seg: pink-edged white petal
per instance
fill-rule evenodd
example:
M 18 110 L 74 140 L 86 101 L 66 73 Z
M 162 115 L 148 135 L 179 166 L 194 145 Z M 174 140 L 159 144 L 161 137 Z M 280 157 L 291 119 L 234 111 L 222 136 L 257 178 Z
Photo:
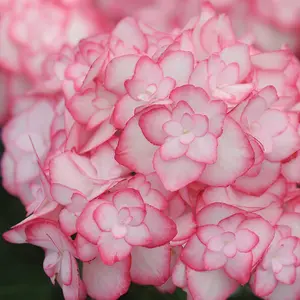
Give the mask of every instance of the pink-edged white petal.
M 79 234 L 76 235 L 75 243 L 77 254 L 79 259 L 83 261 L 83 262 L 87 262 L 93 260 L 99 253 L 96 245 L 92 244 Z
M 72 234 L 76 233 L 76 224 L 77 218 L 74 214 L 70 212 L 66 209 L 64 209 L 60 212 L 59 216 L 59 220 L 62 231 L 68 235 L 72 235 Z
M 108 231 L 112 230 L 113 226 L 118 222 L 118 218 L 117 211 L 113 204 L 109 203 L 101 203 L 96 209 L 93 214 L 93 217 L 99 228 L 103 231 Z
M 252 165 L 254 161 L 254 154 L 248 139 L 238 124 L 230 118 L 227 118 L 224 123 L 223 133 L 218 140 L 217 155 L 217 159 L 215 163 L 211 165 L 207 165 L 199 180 L 206 184 L 217 186 L 226 186 L 232 183 L 240 176 L 248 170 Z
M 294 158 L 283 164 L 281 169 L 282 173 L 283 176 L 290 182 L 300 182 L 300 172 L 298 172 L 298 171 L 300 167 L 300 157 L 299 152 L 297 152 L 297 156 Z
M 193 214 L 191 213 L 184 213 L 184 214 L 177 218 L 175 221 L 177 229 L 177 234 L 174 238 L 173 241 L 178 241 L 185 240 L 192 236 L 194 233 L 196 229 L 196 226 Z
M 131 276 L 133 282 L 144 285 L 161 285 L 166 282 L 170 275 L 171 250 L 169 245 L 166 245 L 158 247 L 152 249 L 143 247 L 134 247 L 132 251 L 132 263 L 130 272 Z
M 100 203 L 96 200 L 89 202 L 82 213 L 79 217 L 76 224 L 77 230 L 82 236 L 90 242 L 94 244 L 97 244 L 98 239 L 101 232 L 97 224 L 93 218 L 94 211 L 96 210 Z
M 227 258 L 225 254 L 221 251 L 217 252 L 213 251 L 211 251 L 207 249 L 204 254 L 203 257 L 204 266 L 206 271 L 216 270 L 221 268 L 226 264 L 227 260 Z
M 133 76 L 134 80 L 141 80 L 145 81 L 145 83 L 149 85 L 152 84 L 158 84 L 162 77 L 163 77 L 163 73 L 161 69 L 158 64 L 157 64 L 151 59 L 147 56 L 142 56 L 139 60 L 136 66 L 134 77 Z
M 203 258 L 204 254 L 206 250 L 206 246 L 200 241 L 196 234 L 195 233 L 188 241 L 184 248 L 181 254 L 181 259 L 183 263 L 187 265 L 187 266 L 196 270 L 202 271 L 206 270 L 205 269 Z
M 173 269 L 172 276 L 172 280 L 173 282 L 177 287 L 184 288 L 187 286 L 186 271 L 186 267 L 184 263 L 179 259 L 178 259 L 176 264 Z
M 57 251 L 62 250 L 68 250 L 73 252 L 74 248 L 71 242 L 61 231 L 57 225 L 50 221 L 43 220 L 38 222 L 34 222 L 30 224 L 28 224 L 25 230 L 27 237 L 27 242 L 32 244 L 43 248 Z
M 137 245 L 138 246 L 146 245 L 150 243 L 152 240 L 151 235 L 148 228 L 145 224 L 140 224 L 142 225 L 134 226 L 129 226 L 127 230 L 127 234 L 125 237 L 125 241 L 129 244 L 133 246 Z
M 270 162 L 265 159 L 261 165 L 260 172 L 255 176 L 248 176 L 246 175 L 242 176 L 235 181 L 233 185 L 236 189 L 249 194 L 256 195 L 260 195 L 266 191 L 277 179 L 280 174 L 281 164 L 276 162 Z
M 169 77 L 173 78 L 176 82 L 176 86 L 180 86 L 184 84 L 187 84 L 190 76 L 193 70 L 194 65 L 194 61 L 192 53 L 184 51 L 173 51 L 175 52 L 170 52 L 166 54 L 160 62 L 160 65 L 163 71 L 165 77 Z
M 124 208 L 128 207 L 129 208 L 133 207 L 144 209 L 144 203 L 142 198 L 139 192 L 134 189 L 126 189 L 116 193 L 113 197 L 113 203 L 117 210 L 119 211 L 123 208 Z
M 212 164 L 216 162 L 217 158 L 218 141 L 217 140 L 212 134 L 207 134 L 204 136 L 200 137 L 196 137 L 191 143 L 188 148 L 188 151 L 186 152 L 186 156 L 195 161 L 202 163 Z
M 115 238 L 112 233 L 108 232 L 101 232 L 99 236 L 99 238 L 97 242 L 98 248 L 98 250 L 102 259 L 104 263 L 108 265 L 112 265 L 117 262 L 126 259 L 130 254 L 132 247 L 132 246 L 127 243 L 123 238 L 118 238 L 120 239 Z
M 219 226 L 215 225 L 206 225 L 204 226 L 200 226 L 197 230 L 197 235 L 199 239 L 203 244 L 207 245 L 210 239 L 220 235 L 225 231 Z
M 266 154 L 266 158 L 271 161 L 280 161 L 287 158 L 295 152 L 298 151 L 300 144 L 300 139 L 299 135 L 295 129 L 292 125 L 289 125 L 286 130 L 282 133 L 273 138 L 273 148 L 272 146 L 273 151 L 270 153 Z
M 163 101 L 168 97 L 170 93 L 173 89 L 175 87 L 176 83 L 174 79 L 169 77 L 165 77 L 159 84 L 158 88 L 157 89 L 157 93 L 156 91 L 155 97 L 158 99 L 162 99 Z
M 256 272 L 254 274 L 250 282 L 251 287 L 254 293 L 259 296 L 262 297 L 267 296 L 271 293 L 273 292 L 277 285 L 277 281 L 272 271 L 261 269 L 263 268 L 258 268 Z
M 112 35 L 117 38 L 124 42 L 127 47 L 130 47 L 134 49 L 138 49 L 142 52 L 146 51 L 147 44 L 147 40 L 141 29 L 138 24 L 133 18 L 127 17 L 128 18 L 123 18 L 116 26 L 112 32 Z
M 116 154 L 115 159 L 122 165 L 127 167 L 133 171 L 144 174 L 148 174 L 154 171 L 152 162 L 154 154 L 157 149 L 157 146 L 155 146 L 148 141 L 143 134 L 138 124 L 138 119 L 134 116 L 128 123 L 126 127 L 122 133 L 120 137 L 118 145 L 116 149 Z
M 124 85 L 125 81 L 133 76 L 135 67 L 139 57 L 135 55 L 125 55 L 123 56 L 117 57 L 110 61 L 106 69 L 104 84 L 106 88 L 110 91 L 115 93 L 119 95 L 123 95 L 127 92 Z
M 53 201 L 54 200 L 60 204 L 65 205 L 69 204 L 72 202 L 71 198 L 74 192 L 75 191 L 71 189 L 58 183 L 52 183 L 50 187 L 51 196 L 53 197 Z
M 94 130 L 91 130 L 91 132 L 88 132 L 88 138 L 85 144 L 80 147 L 80 153 L 84 153 L 89 151 L 101 145 L 107 141 L 113 136 L 116 131 L 116 128 L 111 124 L 109 120 L 106 120 L 100 124 L 99 127 Z
M 208 225 L 215 224 L 213 225 L 218 225 L 218 223 L 224 219 L 225 219 L 239 213 L 240 213 L 244 212 L 238 208 L 234 206 L 228 205 L 224 203 L 214 203 L 207 205 L 198 212 L 196 216 L 196 221 L 198 226 Z
M 207 60 L 203 61 L 200 61 L 195 68 L 192 73 L 189 80 L 189 84 L 191 84 L 197 87 L 203 88 L 205 91 L 209 91 L 208 84 L 208 79 L 207 81 L 208 75 L 207 64 Z
M 248 45 L 242 44 L 238 44 L 224 48 L 220 54 L 220 58 L 227 64 L 234 63 L 232 62 L 238 63 L 239 67 L 239 80 L 242 81 L 244 80 L 251 70 L 250 52 L 249 49 Z
M 153 164 L 157 174 L 167 190 L 171 191 L 175 191 L 198 179 L 202 173 L 205 167 L 205 165 L 194 161 L 184 156 L 174 159 L 166 161 L 162 159 L 161 154 L 160 156 L 160 151 L 156 151 L 154 157 Z
M 296 267 L 293 265 L 289 265 L 291 266 L 283 266 L 282 270 L 280 272 L 276 273 L 275 274 L 276 279 L 282 283 L 290 285 L 294 283 L 295 283 L 296 277 Z
M 83 263 L 83 280 L 87 289 L 87 293 L 92 297 L 96 299 L 109 300 L 113 299 L 117 299 L 121 296 L 126 293 L 130 285 L 130 273 L 129 273 L 131 261 L 129 257 L 128 258 L 109 266 L 103 263 L 100 258 L 97 258 L 92 261 L 88 263 Z
M 72 280 L 72 276 L 76 275 L 71 273 L 72 269 L 71 268 L 72 261 L 70 252 L 66 251 L 64 251 L 62 255 L 61 262 L 61 267 L 60 274 L 62 282 L 66 285 L 70 285 Z
M 195 299 L 204 299 L 215 300 L 226 299 L 235 291 L 239 284 L 234 280 L 229 277 L 223 270 L 208 271 L 204 272 L 199 272 L 189 268 L 187 270 L 187 279 L 189 290 L 194 300 Z
M 171 114 L 169 110 L 165 108 L 153 108 L 147 112 L 142 115 L 139 121 L 139 125 L 144 135 L 148 141 L 155 145 L 159 145 L 163 144 L 167 136 L 165 131 L 164 130 L 164 124 L 171 120 Z
M 180 135 L 183 134 L 183 129 L 182 125 L 178 122 L 173 121 L 169 121 L 163 124 L 163 130 L 170 136 L 171 136 L 175 137 Z
M 182 143 L 180 138 L 170 138 L 166 140 L 166 141 L 160 148 L 160 155 L 163 160 L 170 160 L 182 157 L 187 151 L 189 148 L 189 146 Z
M 49 250 L 45 252 L 45 258 L 43 262 L 43 268 L 48 277 L 52 277 L 55 276 L 56 268 L 57 263 L 59 263 L 61 257 L 57 251 L 50 251 Z
M 238 230 L 236 234 L 236 243 L 238 251 L 243 252 L 248 252 L 250 251 L 258 244 L 259 240 L 258 236 L 254 233 L 248 230 Z
M 135 113 L 135 109 L 144 104 L 134 99 L 128 95 L 125 95 L 117 102 L 114 108 L 113 115 L 112 114 L 113 123 L 116 128 L 120 129 L 124 128 L 128 121 L 133 117 Z
M 171 241 L 175 237 L 177 233 L 176 224 L 161 211 L 149 205 L 146 205 L 146 209 L 147 213 L 144 222 L 148 229 L 152 238 L 152 242 L 147 246 L 151 247 L 155 247 L 163 245 Z
M 246 284 L 249 280 L 251 275 L 252 265 L 253 260 L 252 257 L 252 252 L 244 253 L 237 252 L 235 256 L 232 258 L 228 259 L 224 267 L 224 271 L 233 279 L 237 280 L 240 284 Z
M 269 246 L 274 236 L 274 229 L 272 225 L 267 221 L 260 217 L 254 217 L 254 218 L 243 221 L 238 228 L 238 230 L 245 229 L 246 229 L 255 233 L 258 237 L 259 241 L 256 245 L 252 250 L 253 260 L 253 265 L 255 265 L 261 258 L 264 254 L 266 250 Z
M 291 56 L 289 51 L 285 50 L 277 50 L 279 51 L 265 52 L 259 53 L 251 56 L 251 63 L 257 68 L 264 70 L 284 70 L 290 61 L 291 60 Z

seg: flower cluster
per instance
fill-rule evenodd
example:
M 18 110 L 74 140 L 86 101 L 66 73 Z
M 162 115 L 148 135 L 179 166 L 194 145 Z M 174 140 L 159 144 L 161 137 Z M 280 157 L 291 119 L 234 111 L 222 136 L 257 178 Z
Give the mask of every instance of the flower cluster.
M 0 106 L 0 124 L 4 124 L 15 112 L 19 95 L 26 93 L 34 86 L 47 78 L 49 66 L 53 63 L 45 59 L 50 55 L 56 55 L 63 45 L 73 47 L 82 39 L 97 33 L 108 33 L 123 17 L 130 16 L 140 20 L 158 30 L 171 33 L 175 28 L 183 28 L 190 18 L 200 14 L 207 0 L 108 0 L 0 0 L 0 85 L 1 89 Z M 219 12 L 228 14 L 233 24 L 233 29 L 236 34 L 245 41 L 254 43 L 259 49 L 270 50 L 278 50 L 283 44 L 287 44 L 296 53 L 299 49 L 299 41 L 298 34 L 300 27 L 299 15 L 300 7 L 299 0 L 208 0 Z
M 153 26 L 157 29 L 166 31 L 171 30 L 175 27 L 183 27 L 190 18 L 200 14 L 202 7 L 206 2 L 210 2 L 220 13 L 226 13 L 233 22 L 233 27 L 236 34 L 246 36 L 254 41 L 256 45 L 265 50 L 276 50 L 286 43 L 295 51 L 299 51 L 300 43 L 299 37 L 300 23 L 299 17 L 300 11 L 300 2 L 297 0 L 199 0 L 171 0 L 167 1 L 161 0 L 126 0 L 126 5 L 118 0 L 95 0 L 101 13 L 108 16 L 112 20 L 116 20 L 129 15 L 139 19 Z
M 228 16 L 217 14 L 210 5 L 205 5 L 200 16 L 192 18 L 183 29 L 164 33 L 131 18 L 125 18 L 108 34 L 97 35 L 80 41 L 74 49 L 65 46 L 49 66 L 49 77 L 28 96 L 22 98 L 13 117 L 3 129 L 3 138 L 6 150 L 2 162 L 3 184 L 7 190 L 21 199 L 28 214 L 27 218 L 4 234 L 5 240 L 15 243 L 29 243 L 45 249 L 44 271 L 52 281 L 56 280 L 62 288 L 66 300 L 84 299 L 86 294 L 95 299 L 117 299 L 127 291 L 131 282 L 154 286 L 163 292 L 173 292 L 177 286 L 186 291 L 189 299 L 218 300 L 227 298 L 239 286 L 249 282 L 255 294 L 266 299 L 296 299 L 300 297 L 300 193 L 297 187 L 300 177 L 299 91 L 300 64 L 288 48 L 265 53 L 236 38 Z M 79 271 L 78 261 L 83 262 L 82 275 Z
M 286 1 L 280 0 L 244 0 L 240 1 L 235 1 L 229 12 L 231 18 L 235 23 L 235 28 L 236 32 L 249 32 L 254 37 L 256 45 L 266 50 L 275 50 L 280 48 L 284 44 L 288 44 L 291 49 L 299 54 L 300 46 L 299 34 L 300 26 L 300 21 L 298 17 L 300 12 L 300 2 L 296 0 L 290 0 Z
M 13 114 L 13 109 L 15 98 L 20 94 L 27 91 L 32 85 L 41 80 L 47 71 L 47 65 L 45 65 L 45 60 L 48 55 L 56 54 L 64 43 L 74 47 L 81 39 L 100 31 L 103 27 L 98 18 L 98 14 L 93 11 L 92 0 L 79 1 L 77 0 L 0 0 L 0 83 L 1 87 L 0 110 L 0 122 L 2 123 L 8 118 L 8 114 Z

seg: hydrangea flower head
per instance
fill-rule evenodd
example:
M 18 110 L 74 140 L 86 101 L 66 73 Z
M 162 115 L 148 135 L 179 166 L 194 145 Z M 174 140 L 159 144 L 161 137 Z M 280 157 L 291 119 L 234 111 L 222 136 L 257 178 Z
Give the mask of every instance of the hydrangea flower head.
M 178 286 L 186 291 L 189 299 L 219 300 L 228 298 L 239 286 L 250 282 L 253 292 L 266 299 L 282 299 L 283 293 L 294 299 L 300 296 L 299 241 L 299 191 L 297 187 L 300 143 L 299 126 L 299 62 L 288 49 L 266 52 L 256 49 L 235 36 L 229 18 L 214 11 L 211 5 L 203 5 L 201 14 L 193 18 L 182 28 L 169 32 L 159 31 L 134 18 L 123 18 L 110 33 L 96 35 L 80 41 L 74 48 L 66 47 L 49 61 L 50 76 L 17 104 L 14 116 L 4 128 L 5 153 L 2 162 L 4 185 L 13 194 L 20 197 L 28 213 L 28 217 L 3 235 L 6 240 L 15 243 L 30 243 L 45 249 L 44 270 L 52 281 L 56 280 L 62 287 L 65 299 L 84 299 L 86 294 L 95 299 L 114 300 L 127 292 L 131 282 L 144 285 L 152 285 L 162 292 L 173 292 Z M 82 274 L 78 273 L 78 260 L 83 264 Z

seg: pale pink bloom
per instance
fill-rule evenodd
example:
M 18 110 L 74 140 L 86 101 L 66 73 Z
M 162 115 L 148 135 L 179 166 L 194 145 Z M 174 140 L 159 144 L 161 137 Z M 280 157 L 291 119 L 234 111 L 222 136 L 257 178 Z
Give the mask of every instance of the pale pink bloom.
M 73 57 L 73 48 L 67 45 L 63 45 L 56 53 L 51 54 L 47 56 L 42 65 L 43 72 L 29 92 L 31 94 L 56 94 L 61 93 L 62 85 L 61 81 L 59 80 L 60 76 L 61 68 L 63 68 L 66 63 L 71 61 Z
M 41 74 L 42 70 L 42 64 L 47 55 L 59 50 L 64 43 L 75 45 L 80 39 L 96 32 L 98 26 L 89 4 L 85 7 L 70 9 L 57 4 L 46 1 L 35 0 L 31 1 L 15 1 L 5 10 L 5 17 L 2 21 L 4 26 L 1 26 L 2 38 L 5 43 L 1 43 L 3 51 L 1 57 L 6 65 L 11 69 L 18 71 L 22 67 L 28 76 L 35 80 L 37 76 Z
M 213 5 L 218 12 L 225 13 L 229 16 L 230 20 L 233 24 L 233 28 L 236 35 L 240 37 L 244 37 L 251 36 L 251 41 L 260 48 L 266 50 L 277 50 L 284 44 L 288 44 L 293 50 L 298 50 L 299 46 L 299 39 L 296 34 L 300 24 L 297 18 L 300 8 L 297 0 L 290 0 L 286 2 L 282 0 L 278 1 L 270 0 L 210 0 L 209 3 Z M 168 1 L 158 0 L 126 0 L 126 5 L 122 5 L 116 0 L 97 0 L 97 5 L 101 13 L 109 17 L 113 23 L 126 16 L 132 16 L 141 20 L 157 29 L 170 32 L 176 28 L 180 28 L 186 25 L 191 18 L 198 15 L 202 12 L 207 10 L 207 1 L 201 0 L 172 0 Z
M 155 207 L 145 203 L 140 193 L 136 189 L 128 188 L 116 192 L 108 196 L 109 200 L 101 199 L 97 199 L 92 201 L 86 206 L 77 223 L 77 229 L 80 235 L 81 235 L 92 244 L 96 245 L 102 259 L 105 264 L 111 265 L 128 257 L 135 246 L 150 246 L 155 247 L 166 244 L 169 241 L 176 235 L 176 227 L 174 223 Z M 91 225 L 95 230 L 90 231 Z
M 171 245 L 177 246 L 178 245 L 182 245 L 186 243 L 189 239 L 195 232 L 196 228 L 194 213 L 190 206 L 184 201 L 179 192 L 173 194 L 171 198 L 169 199 L 169 203 L 167 212 L 169 217 L 175 222 L 177 229 L 177 234 L 171 242 Z
M 116 128 L 111 123 L 111 117 L 114 106 L 118 98 L 116 95 L 108 91 L 99 83 L 95 87 L 87 89 L 83 92 L 80 92 L 73 96 L 66 104 L 67 107 L 73 118 L 71 127 L 68 135 L 67 148 L 76 148 L 80 153 L 90 151 L 112 138 L 116 131 Z M 79 135 L 81 139 L 77 139 Z
M 290 182 L 300 182 L 300 178 L 298 170 L 299 170 L 298 165 L 299 167 L 300 161 L 299 151 L 296 152 L 296 153 L 283 163 L 282 168 L 281 170 L 284 177 Z
M 68 235 L 72 235 L 76 233 L 77 231 L 76 226 L 76 222 L 78 218 L 87 204 L 88 201 L 82 195 L 77 193 L 73 193 L 71 197 L 71 203 L 67 204 L 61 211 L 59 215 L 59 220 L 60 226 L 62 231 Z
M 258 266 L 256 271 L 251 279 L 251 286 L 257 295 L 266 299 L 282 299 L 282 297 L 294 298 L 298 296 L 300 292 L 299 285 L 300 244 L 299 235 L 299 231 L 297 228 L 297 222 L 299 222 L 299 214 L 289 214 L 287 213 L 280 219 L 276 228 L 275 236 L 270 246 L 263 259 Z
M 132 253 L 132 263 L 130 271 L 132 281 L 142 285 L 149 285 L 160 286 L 167 282 L 170 276 L 171 268 L 171 248 L 168 243 L 163 245 L 152 248 L 138 246 L 133 248 Z
M 83 273 L 82 275 L 88 294 L 95 299 L 117 299 L 121 296 L 126 293 L 130 285 L 131 280 L 130 275 L 130 267 L 131 261 L 129 257 L 121 261 L 117 262 L 111 266 L 104 264 L 101 258 L 97 257 L 91 261 L 83 263 Z
M 57 214 L 61 211 L 61 207 L 58 203 L 54 201 L 50 191 L 50 184 L 49 179 L 46 173 L 40 168 L 39 176 L 40 178 L 29 185 L 30 189 L 30 202 L 26 202 L 25 207 L 26 205 L 27 215 L 28 217 L 23 221 L 25 223 L 33 219 L 39 218 L 43 217 L 48 216 L 47 218 L 54 219 L 56 220 L 58 215 Z
M 164 108 L 160 109 L 152 110 L 142 116 L 140 122 L 143 132 L 148 140 L 149 140 L 154 144 L 161 144 L 160 151 L 160 157 L 166 161 L 182 157 L 184 155 L 190 159 L 200 163 L 206 163 L 213 164 L 216 160 L 217 137 L 209 130 L 209 120 L 207 116 L 196 112 L 185 101 L 180 101 L 176 106 L 173 111 L 170 112 Z M 161 122 L 162 126 L 160 136 L 151 134 L 151 124 L 155 124 L 155 120 Z M 201 149 L 200 144 L 206 144 L 206 149 Z
M 187 31 L 178 36 L 179 49 L 183 50 L 188 47 L 186 50 L 192 51 L 197 61 L 200 61 L 206 59 L 214 53 L 223 51 L 223 49 L 236 43 L 236 38 L 233 31 L 229 17 L 222 14 L 219 16 L 210 4 L 206 3 L 202 8 L 200 17 L 193 18 L 188 22 L 183 31 Z
M 128 188 L 132 188 L 138 191 L 141 195 L 146 203 L 160 210 L 165 210 L 168 206 L 169 197 L 166 196 L 167 191 L 163 188 L 160 181 L 155 173 L 145 176 L 141 174 L 138 174 L 128 180 L 127 184 L 126 184 Z
M 66 105 L 75 120 L 82 125 L 86 125 L 86 129 L 89 130 L 101 125 L 101 123 L 109 119 L 112 113 L 114 107 L 118 99 L 116 95 L 108 91 L 104 88 L 100 82 L 96 82 L 95 87 L 90 88 L 78 93 L 68 101 L 67 101 Z
M 72 41 L 64 45 L 65 25 L 54 24 L 51 31 L 57 40 L 55 46 L 50 35 L 41 38 L 27 16 L 33 13 L 37 21 L 48 17 L 46 7 L 65 18 L 75 18 L 75 25 L 82 25 L 80 17 L 93 25 L 93 19 L 83 8 L 83 1 L 56 0 L 20 2 L 17 11 L 19 24 L 14 33 L 19 45 L 26 45 L 26 34 L 31 37 L 34 55 L 21 57 L 16 46 L 6 35 L 13 13 L 6 2 L 0 0 L 0 8 L 7 12 L 1 20 L 0 42 L 8 42 L 0 56 L 0 65 L 15 73 L 1 79 L 10 98 L 9 110 L 12 118 L 2 131 L 5 150 L 2 162 L 3 184 L 8 191 L 20 197 L 27 211 L 27 218 L 3 235 L 7 241 L 18 243 L 30 242 L 46 249 L 45 271 L 50 278 L 56 277 L 63 290 L 66 299 L 82 299 L 85 290 L 90 297 L 101 300 L 115 300 L 127 292 L 131 282 L 143 285 L 152 285 L 162 292 L 172 292 L 178 287 L 186 291 L 188 299 L 226 300 L 239 285 L 245 285 L 251 278 L 254 292 L 268 299 L 284 299 L 283 295 L 298 296 L 298 254 L 300 195 L 298 187 L 299 125 L 300 64 L 286 45 L 277 51 L 264 52 L 253 47 L 249 35 L 237 40 L 228 16 L 218 15 L 211 5 L 195 1 L 126 1 L 121 5 L 114 1 L 107 3 L 114 19 L 106 24 L 108 29 L 129 7 L 134 7 L 138 16 L 152 20 L 158 10 L 157 17 L 169 12 L 154 28 L 129 16 L 122 20 L 109 32 L 88 37 L 78 42 L 74 40 L 81 31 L 72 26 Z M 239 2 L 228 0 L 213 0 L 218 9 L 232 12 Z M 255 278 L 267 269 L 264 280 L 273 284 L 267 294 Z M 83 263 L 82 284 L 78 275 L 76 258 Z M 28 93 L 25 75 L 34 80 L 34 88 Z M 278 250 L 277 238 L 280 232 L 283 250 Z M 169 27 L 168 32 L 158 31 L 158 26 Z M 185 28 L 174 28 L 187 20 Z M 5 53 L 11 53 L 8 60 L 3 59 Z M 200 10 L 201 15 L 188 20 Z M 29 10 L 22 14 L 23 7 Z
M 300 11 L 300 5 L 298 1 L 293 0 L 286 2 L 282 0 L 276 0 L 278 1 L 270 0 L 265 1 L 261 0 L 256 0 L 255 7 L 256 11 L 265 18 L 270 21 L 276 23 L 280 26 L 287 28 L 293 28 L 299 26 L 299 20 L 297 16 Z
M 164 59 L 159 65 L 154 62 L 148 57 L 145 56 L 140 58 L 136 64 L 133 77 L 124 82 L 127 94 L 120 99 L 117 104 L 114 111 L 114 122 L 116 127 L 120 128 L 124 127 L 127 121 L 133 116 L 136 109 L 158 104 L 167 104 L 172 102 L 168 98 L 170 93 L 175 86 L 176 82 L 173 77 L 175 74 L 169 75 L 170 77 L 164 75 L 164 71 L 168 72 L 164 66 Z M 191 67 L 192 65 L 192 59 L 191 61 Z
M 266 158 L 271 161 L 280 161 L 287 158 L 297 150 L 299 146 L 299 136 L 295 127 L 291 121 L 287 113 L 277 108 L 276 105 L 278 98 L 275 87 L 267 86 L 253 97 L 240 104 L 232 114 L 235 119 L 242 124 L 244 130 L 257 139 L 263 147 Z
M 97 225 L 100 230 L 97 239 L 97 245 L 101 256 L 105 263 L 110 265 L 117 261 L 119 261 L 128 256 L 133 245 L 147 245 L 151 240 L 151 236 L 148 228 L 144 222 L 146 211 L 142 198 L 137 193 L 129 189 L 116 193 L 112 203 L 103 201 L 97 203 L 98 205 L 93 212 L 92 215 L 93 220 Z M 81 222 L 79 222 L 79 231 L 81 232 L 80 227 L 82 227 Z M 89 222 L 83 219 L 82 222 Z
M 143 0 L 139 1 L 135 0 L 127 0 L 126 5 L 122 5 L 119 1 L 115 0 L 110 1 L 104 0 L 96 0 L 98 6 L 101 11 L 107 15 L 114 21 L 116 21 L 124 17 L 129 15 L 141 20 L 159 30 L 170 31 L 176 27 L 181 27 L 185 25 L 191 17 L 198 15 L 200 13 L 201 9 L 202 0 L 172 0 L 167 2 L 159 0 Z
M 262 218 L 254 214 L 248 216 L 243 210 L 224 204 L 217 203 L 208 205 L 198 212 L 196 219 L 198 227 L 197 232 L 189 241 L 184 248 L 182 253 L 181 258 L 188 268 L 187 273 L 187 281 L 189 290 L 193 297 L 202 297 L 205 299 L 225 299 L 235 290 L 238 285 L 247 283 L 254 268 L 261 259 L 273 238 L 274 230 L 270 224 Z M 217 287 L 208 294 L 207 286 L 213 285 Z M 195 284 L 201 280 L 202 284 Z
M 239 208 L 249 212 L 253 212 L 261 216 L 271 224 L 275 225 L 281 216 L 283 209 L 283 198 L 284 194 L 280 193 L 280 191 L 285 190 L 285 185 L 281 186 L 281 182 L 275 182 L 266 192 L 259 196 L 255 196 L 244 193 L 237 190 L 231 187 L 223 188 L 210 187 L 206 189 L 199 200 L 200 200 L 198 206 L 202 207 L 211 203 L 219 202 L 228 204 Z M 279 194 L 275 192 L 275 189 L 279 189 Z
M 299 73 L 299 64 L 295 64 L 291 51 L 286 49 L 278 50 L 279 51 L 265 52 L 261 53 L 256 51 L 251 55 L 251 61 L 253 65 L 253 69 L 255 70 L 253 78 L 255 84 L 258 91 L 270 85 L 275 87 L 277 94 L 279 98 L 283 97 L 279 103 L 278 108 L 280 108 L 284 103 L 288 103 L 292 100 L 286 97 L 295 97 L 298 92 L 297 90 L 296 83 L 297 77 Z
M 207 186 L 206 185 L 199 182 L 194 182 L 190 184 L 183 188 L 178 191 L 180 196 L 192 209 L 196 209 L 197 212 L 197 201 L 199 196 L 203 193 Z
M 72 203 L 72 195 L 75 193 L 79 193 L 88 200 L 91 200 L 104 192 L 123 179 L 122 178 L 129 174 L 129 171 L 114 160 L 114 148 L 108 143 L 99 147 L 90 157 L 82 156 L 70 151 L 65 152 L 55 156 L 49 161 L 49 175 L 51 187 L 51 193 L 55 201 L 63 205 L 67 205 Z
M 295 204 L 297 203 L 297 199 L 299 196 L 300 195 L 299 190 L 297 186 L 298 184 L 293 183 L 289 183 L 288 185 L 287 183 L 287 187 L 284 200 L 284 209 L 285 207 L 287 211 L 298 212 L 293 209 L 297 207 L 293 205 L 293 203 Z M 295 200 L 295 202 L 293 201 L 291 200 Z
M 289 199 L 289 200 L 285 202 L 284 207 L 285 212 L 291 212 L 300 213 L 300 202 L 299 193 L 298 195 L 291 199 Z
M 76 48 L 72 51 L 68 51 L 62 52 L 59 59 L 54 66 L 55 71 L 57 76 L 61 82 L 65 97 L 69 99 L 77 92 L 75 91 L 80 91 L 86 80 L 92 81 L 94 78 L 89 79 L 88 74 L 93 68 L 91 67 L 96 67 L 96 71 L 100 70 L 102 62 L 106 58 L 107 54 L 105 47 L 108 41 L 108 35 L 98 35 L 90 38 L 85 39 L 81 40 Z
M 27 109 L 20 113 L 7 124 L 3 131 L 3 140 L 5 144 L 6 150 L 2 163 L 4 182 L 5 186 L 15 194 L 17 194 L 22 198 L 22 194 L 18 193 L 18 187 L 31 182 L 36 179 L 39 174 L 39 167 L 37 161 L 38 157 L 42 162 L 45 159 L 51 144 L 50 127 L 53 120 L 54 114 L 53 104 L 48 99 L 40 99 L 40 102 L 35 103 Z
M 75 46 L 81 39 L 97 32 L 103 30 L 104 26 L 98 21 L 97 15 L 93 9 L 91 0 L 77 5 L 70 5 L 72 0 L 63 0 L 65 2 L 50 0 L 45 1 L 39 0 L 13 0 L 6 4 L 0 5 L 1 20 L 0 23 L 0 60 L 1 70 L 8 71 L 11 73 L 6 75 L 10 79 L 20 81 L 20 85 L 27 86 L 26 92 L 29 87 L 37 84 L 41 85 L 41 79 L 45 74 L 46 70 L 45 63 L 49 55 L 55 55 L 64 44 Z M 7 106 L 4 112 L 7 118 L 12 112 L 14 104 L 12 99 L 15 94 L 14 89 L 9 88 L 5 105 L 2 105 L 3 109 Z M 53 77 L 51 82 L 45 83 L 45 89 L 57 89 L 58 84 Z
M 180 260 L 180 254 L 182 250 L 182 247 L 180 246 L 175 246 L 170 249 L 171 254 L 170 265 L 170 276 L 168 280 L 163 284 L 159 286 L 156 286 L 159 291 L 163 293 L 169 293 L 171 294 L 175 292 L 177 285 L 174 284 L 174 279 L 173 281 L 172 275 L 175 271 L 176 266 L 178 265 L 178 261 Z
M 212 165 L 206 168 L 201 179 L 206 183 L 210 180 L 213 173 L 217 171 L 219 164 L 224 164 L 227 158 L 223 157 L 222 151 L 226 151 L 223 142 L 223 137 L 225 144 L 230 139 L 232 143 L 244 143 L 243 150 L 229 154 L 242 162 L 238 165 L 232 166 L 232 174 L 229 180 L 234 180 L 251 166 L 253 153 L 248 141 L 237 124 L 228 119 L 223 128 L 226 105 L 220 101 L 210 101 L 207 95 L 202 89 L 187 85 L 174 90 L 171 96 L 173 107 L 171 111 L 165 107 L 150 108 L 138 118 L 132 118 L 121 135 L 116 152 L 116 158 L 119 162 L 136 171 L 144 173 L 155 170 L 168 190 L 177 190 L 198 179 L 202 173 L 206 164 Z M 134 160 L 133 152 L 136 148 L 132 146 L 136 143 L 142 146 L 146 155 L 144 159 L 139 161 Z M 234 140 L 239 134 L 243 138 L 240 140 Z M 232 130 L 236 131 L 236 135 L 231 135 Z M 226 181 L 221 176 L 218 181 Z M 187 172 L 182 168 L 186 168 Z
M 233 185 L 236 189 L 249 194 L 253 195 L 258 196 L 264 193 L 280 176 L 281 164 L 280 162 L 271 162 L 265 159 L 264 161 L 253 167 L 248 170 L 248 172 L 241 176 L 235 181 Z
M 54 284 L 56 280 L 60 285 L 62 287 L 65 299 L 70 300 L 81 299 L 85 299 L 85 288 L 79 276 L 77 263 L 75 258 L 76 254 L 75 248 L 71 239 L 63 234 L 55 222 L 41 219 L 38 219 L 26 224 L 25 229 L 22 230 L 25 237 L 23 241 L 19 239 L 19 243 L 29 243 L 43 248 L 45 252 L 45 257 L 43 265 L 45 272 Z M 8 232 L 4 237 L 10 241 L 13 237 L 13 233 Z
M 248 47 L 242 44 L 237 44 L 231 47 L 227 47 L 218 54 L 220 55 L 215 54 L 211 55 L 209 59 L 199 62 L 190 78 L 189 83 L 202 88 L 214 99 L 226 101 L 229 105 L 236 104 L 247 97 L 250 94 L 254 87 L 253 83 L 245 81 L 251 70 L 250 53 Z

